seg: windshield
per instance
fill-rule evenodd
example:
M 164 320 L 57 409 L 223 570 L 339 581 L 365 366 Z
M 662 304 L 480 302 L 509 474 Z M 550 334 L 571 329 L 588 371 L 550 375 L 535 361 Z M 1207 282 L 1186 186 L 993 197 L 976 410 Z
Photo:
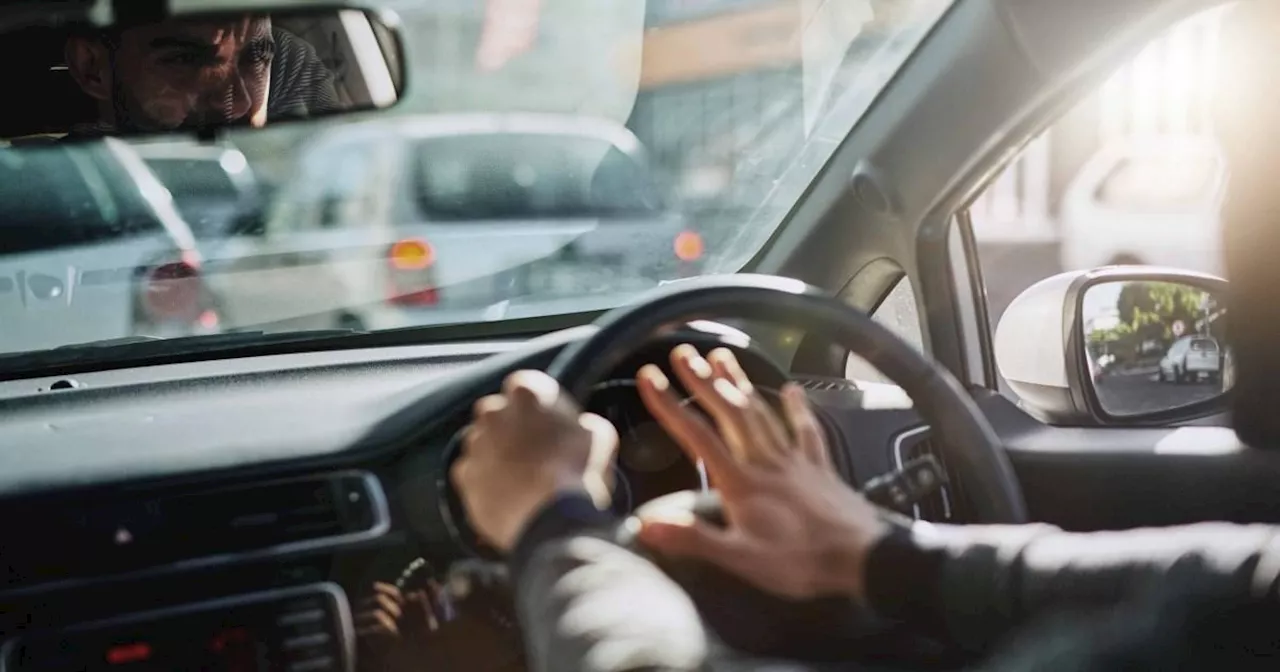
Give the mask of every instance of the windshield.
M 404 51 L 389 48 L 387 35 L 358 12 L 338 12 L 332 22 L 259 16 L 245 22 L 240 65 L 256 85 L 224 110 L 191 107 L 162 97 L 174 86 L 154 79 L 204 66 L 163 51 L 144 69 L 151 90 L 124 81 L 129 61 L 95 56 L 131 40 L 128 30 L 105 43 L 53 33 L 24 37 L 33 83 L 41 87 L 27 115 L 50 137 L 122 128 L 187 127 L 226 112 L 248 120 L 217 140 L 248 164 L 234 176 L 216 151 L 200 157 L 176 151 L 194 136 L 148 137 L 91 166 L 59 149 L 15 144 L 0 157 L 0 207 L 12 242 L 0 250 L 0 283 L 34 273 L 71 278 L 71 292 L 42 300 L 0 293 L 0 320 L 27 322 L 22 341 L 0 339 L 0 353 L 138 336 L 172 337 L 236 331 L 374 330 L 502 320 L 609 308 L 664 282 L 705 274 L 739 271 L 768 242 L 833 153 L 950 5 L 950 0 L 654 0 L 620 3 L 488 0 L 391 0 L 376 4 L 398 13 Z M 371 99 L 390 70 L 369 65 L 402 58 L 408 87 L 396 106 L 370 114 L 271 124 L 272 114 Z M 131 200 L 161 214 L 129 222 L 167 222 L 145 247 L 120 245 L 122 188 L 140 174 L 151 174 L 167 193 Z M 164 295 L 191 304 L 155 309 L 159 278 L 182 277 L 184 290 Z M 125 82 L 113 93 L 94 88 L 105 63 Z M 101 244 L 102 254 L 57 257 L 59 248 Z M 96 294 L 73 291 L 87 277 L 114 279 Z M 314 81 L 325 85 L 323 96 L 298 93 Z

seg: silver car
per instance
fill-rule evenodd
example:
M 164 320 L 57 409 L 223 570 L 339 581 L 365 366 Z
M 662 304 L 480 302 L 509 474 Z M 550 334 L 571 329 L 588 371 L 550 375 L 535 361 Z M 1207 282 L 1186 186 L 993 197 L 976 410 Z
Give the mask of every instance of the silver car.
M 143 336 L 192 335 L 217 330 L 218 316 L 202 279 L 201 259 L 190 231 L 175 209 L 168 192 L 127 144 L 108 139 L 89 143 L 59 143 L 40 147 L 0 149 L 0 209 L 7 213 L 0 234 L 0 340 L 0 353 L 41 349 L 70 344 Z

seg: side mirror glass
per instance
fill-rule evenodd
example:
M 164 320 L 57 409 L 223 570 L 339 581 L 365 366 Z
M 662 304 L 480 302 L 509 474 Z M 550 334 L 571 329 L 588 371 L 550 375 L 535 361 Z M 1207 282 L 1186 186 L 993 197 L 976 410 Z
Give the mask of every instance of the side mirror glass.
M 1027 410 L 1050 422 L 1061 424 L 1144 424 L 1180 422 L 1227 411 L 1226 394 L 1235 383 L 1234 361 L 1227 331 L 1226 280 L 1206 274 L 1147 266 L 1127 266 L 1065 273 L 1048 278 L 1027 289 L 1008 306 L 995 333 L 995 357 L 1001 373 Z
M 1102 411 L 1111 416 L 1122 417 L 1174 411 L 1219 397 L 1233 384 L 1232 358 L 1228 344 L 1225 297 L 1212 288 L 1186 282 L 1139 280 L 1101 281 L 1086 288 L 1080 299 L 1081 356 L 1089 374 L 1085 380 Z

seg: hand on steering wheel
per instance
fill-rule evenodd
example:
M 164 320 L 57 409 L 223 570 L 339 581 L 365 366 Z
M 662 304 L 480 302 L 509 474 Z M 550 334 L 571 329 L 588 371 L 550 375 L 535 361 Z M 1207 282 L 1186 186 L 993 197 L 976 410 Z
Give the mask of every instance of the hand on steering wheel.
M 559 494 L 584 490 L 602 510 L 609 506 L 611 467 L 619 440 L 615 429 L 605 418 L 581 411 L 576 401 L 563 391 L 557 381 L 540 371 L 517 371 L 506 378 L 501 394 L 486 396 L 475 402 L 473 423 L 466 429 L 462 452 L 451 468 L 451 477 L 457 488 L 472 526 L 483 539 L 501 551 L 508 552 L 532 517 Z
M 729 349 L 717 349 L 705 360 L 693 346 L 679 346 L 671 353 L 672 367 L 680 381 L 714 421 L 714 427 L 672 393 L 668 379 L 657 366 L 646 366 L 638 376 L 639 391 L 650 412 L 692 459 L 701 460 L 723 503 L 726 526 L 722 529 L 683 513 L 672 519 L 660 513 L 641 522 L 640 542 L 662 555 L 704 560 L 770 593 L 797 599 L 842 595 L 862 600 L 865 557 L 888 528 L 873 505 L 845 483 L 832 464 L 823 433 L 801 388 L 793 383 L 783 388 L 782 399 L 785 421 L 761 398 Z

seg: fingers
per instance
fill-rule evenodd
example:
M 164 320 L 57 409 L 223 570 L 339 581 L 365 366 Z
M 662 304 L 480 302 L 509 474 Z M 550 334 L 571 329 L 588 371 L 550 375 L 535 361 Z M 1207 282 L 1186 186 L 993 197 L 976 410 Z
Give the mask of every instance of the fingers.
M 373 636 L 399 636 L 399 630 L 397 622 L 387 614 L 377 610 L 361 612 L 356 618 L 355 627 L 358 635 L 362 637 Z
M 742 470 L 740 465 L 733 459 L 719 434 L 703 417 L 684 405 L 671 389 L 670 381 L 656 365 L 646 365 L 637 373 L 637 386 L 643 402 L 655 419 L 693 461 L 701 460 L 713 478 L 723 485 L 728 487 L 741 480 Z
M 752 464 L 773 465 L 779 464 L 791 442 L 784 426 L 769 406 L 759 395 L 731 351 L 720 347 L 710 354 L 708 364 L 691 345 L 682 345 L 673 350 L 671 357 L 673 369 L 681 381 L 703 408 L 713 417 L 725 440 L 739 459 Z
M 357 617 L 356 627 L 361 635 L 385 635 L 398 636 L 399 632 L 398 622 L 403 614 L 404 597 L 394 585 L 378 582 L 374 582 L 374 594 L 365 599 L 363 608 Z
M 788 383 L 782 390 L 782 405 L 796 442 L 796 446 L 800 453 L 817 464 L 831 466 L 831 459 L 820 424 L 814 414 L 803 389 L 795 383 Z
M 744 447 L 750 460 L 763 463 L 775 463 L 780 460 L 787 448 L 792 443 L 785 427 L 773 410 L 758 393 L 733 353 L 725 348 L 718 348 L 711 352 L 708 358 L 717 376 L 731 381 L 748 399 L 750 407 L 742 416 L 745 421 L 747 435 L 749 439 Z
M 754 463 L 748 443 L 751 438 L 748 423 L 744 416 L 751 408 L 750 400 L 732 381 L 717 375 L 712 367 L 692 345 L 678 345 L 670 354 L 673 371 L 682 384 L 714 420 L 725 445 L 729 447 L 740 461 Z
M 584 473 L 584 485 L 589 495 L 598 508 L 604 509 L 610 505 L 613 486 L 612 480 L 613 472 L 611 466 L 618 446 L 619 440 L 616 428 L 606 419 L 593 413 L 584 413 L 579 416 L 579 425 L 590 433 L 592 438 L 587 467 Z
M 557 381 L 542 371 L 532 370 L 521 370 L 510 374 L 505 379 L 503 385 L 503 394 L 516 403 L 537 404 L 548 407 L 553 406 L 560 396 L 561 390 Z
M 473 418 L 477 421 L 483 420 L 486 417 L 500 412 L 506 408 L 508 404 L 506 396 L 500 395 L 488 395 L 478 399 L 473 406 Z

